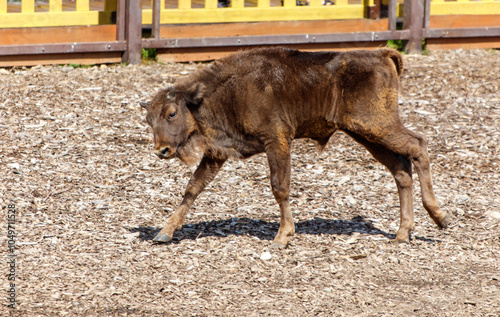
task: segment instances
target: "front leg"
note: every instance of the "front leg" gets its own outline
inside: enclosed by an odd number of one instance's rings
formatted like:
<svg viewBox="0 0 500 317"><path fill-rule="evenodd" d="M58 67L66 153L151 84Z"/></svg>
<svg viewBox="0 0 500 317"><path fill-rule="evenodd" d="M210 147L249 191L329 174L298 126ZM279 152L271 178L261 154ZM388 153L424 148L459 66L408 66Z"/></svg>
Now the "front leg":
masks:
<svg viewBox="0 0 500 317"><path fill-rule="evenodd" d="M291 167L290 141L278 144L274 144L267 147L266 152L268 159L271 175L271 185L274 196L280 207L281 220L280 221L280 227L271 247L274 248L285 248L287 245L290 237L295 233L295 229L289 201Z"/></svg>
<svg viewBox="0 0 500 317"><path fill-rule="evenodd" d="M168 220L166 226L154 237L153 241L156 242L165 243L171 241L175 231L181 228L186 216L188 210L196 198L203 190L215 177L226 160L224 159L216 159L204 156L189 182L182 201L180 205Z"/></svg>

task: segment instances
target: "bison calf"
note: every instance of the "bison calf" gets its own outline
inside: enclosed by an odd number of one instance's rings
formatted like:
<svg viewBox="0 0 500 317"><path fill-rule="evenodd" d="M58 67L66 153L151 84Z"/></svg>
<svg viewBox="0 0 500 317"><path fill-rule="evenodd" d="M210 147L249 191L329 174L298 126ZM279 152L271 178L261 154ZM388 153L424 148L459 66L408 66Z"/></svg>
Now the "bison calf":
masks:
<svg viewBox="0 0 500 317"><path fill-rule="evenodd" d="M178 158L187 163L195 161L199 153L203 155L200 163L190 180L182 201L165 226L153 240L157 242L169 242L176 230L181 228L187 212L198 195L214 177L229 157L246 158L265 151L269 162L272 191L280 207L281 217L279 230L273 242L274 247L284 248L295 231L289 200L291 165L291 141L298 138L311 138L324 147L335 130L342 130L365 147L377 160L386 166L395 178L400 200L400 227L396 236L396 241L407 241L414 224L412 182L412 162L420 179L424 207L440 228L447 227L447 214L440 209L432 188L429 160L424 137L405 128L400 121L398 110L398 82L403 68L401 54L388 48L372 51L332 52L304 52L281 48L265 48L241 52L219 60L204 68L193 73L158 93L150 103L142 104L147 110L147 121L152 128L154 136L154 151L162 159Z"/></svg>

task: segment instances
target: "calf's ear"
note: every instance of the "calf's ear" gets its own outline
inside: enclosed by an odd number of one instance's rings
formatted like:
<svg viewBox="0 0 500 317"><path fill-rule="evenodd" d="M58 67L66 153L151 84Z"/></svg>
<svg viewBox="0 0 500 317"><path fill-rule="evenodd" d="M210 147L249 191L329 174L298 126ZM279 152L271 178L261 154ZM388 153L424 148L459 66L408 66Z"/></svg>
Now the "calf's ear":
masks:
<svg viewBox="0 0 500 317"><path fill-rule="evenodd" d="M140 106L146 109L147 110L150 104L150 102L140 102Z"/></svg>
<svg viewBox="0 0 500 317"><path fill-rule="evenodd" d="M186 96L187 106L190 108L194 109L201 105L204 99L205 85L202 83L193 82L192 84L187 87L186 92Z"/></svg>

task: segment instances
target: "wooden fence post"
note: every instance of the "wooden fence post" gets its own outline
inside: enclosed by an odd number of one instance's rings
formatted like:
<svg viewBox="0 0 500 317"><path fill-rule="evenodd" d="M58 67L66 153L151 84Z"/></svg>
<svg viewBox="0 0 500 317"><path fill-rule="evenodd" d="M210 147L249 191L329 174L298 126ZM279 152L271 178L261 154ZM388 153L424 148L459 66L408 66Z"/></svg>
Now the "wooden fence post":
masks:
<svg viewBox="0 0 500 317"><path fill-rule="evenodd" d="M162 4L160 0L153 0L153 4L152 8L153 12L152 19L152 36L155 40L160 38L160 18L161 4Z"/></svg>
<svg viewBox="0 0 500 317"><path fill-rule="evenodd" d="M381 4L381 0L374 0L374 6L369 6L368 9L368 18L373 19L378 19L380 18Z"/></svg>
<svg viewBox="0 0 500 317"><path fill-rule="evenodd" d="M119 41L125 41L125 32L126 10L126 0L118 0L117 2L116 15L116 40Z"/></svg>
<svg viewBox="0 0 500 317"><path fill-rule="evenodd" d="M388 9L388 29L391 31L396 31L397 23L397 0L389 0Z"/></svg>
<svg viewBox="0 0 500 317"><path fill-rule="evenodd" d="M403 29L410 29L410 35L409 39L405 45L404 50L410 54L417 54L421 53L422 49L423 32L424 24L424 0L404 0L404 14Z"/></svg>
<svg viewBox="0 0 500 317"><path fill-rule="evenodd" d="M122 58L122 62L126 63L135 64L141 64L142 32L142 10L140 4L140 0L122 0L122 3L125 3L125 15L124 24L125 32L126 50Z"/></svg>

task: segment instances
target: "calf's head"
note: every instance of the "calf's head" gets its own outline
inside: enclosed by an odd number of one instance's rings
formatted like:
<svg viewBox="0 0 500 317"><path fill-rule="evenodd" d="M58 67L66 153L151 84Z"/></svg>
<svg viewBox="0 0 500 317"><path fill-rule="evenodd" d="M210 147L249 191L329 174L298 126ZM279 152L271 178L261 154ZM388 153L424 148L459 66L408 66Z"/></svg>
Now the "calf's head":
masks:
<svg viewBox="0 0 500 317"><path fill-rule="evenodd" d="M196 155L196 139L197 125L193 113L203 103L203 97L204 85L199 83L191 83L186 85L172 85L161 91L155 96L151 102L141 104L147 111L146 120L153 130L154 140L154 153L159 157L163 159L169 159L177 157L186 163L190 163Z"/></svg>

